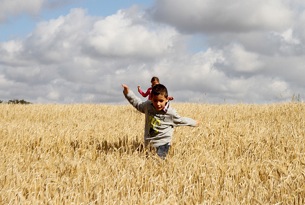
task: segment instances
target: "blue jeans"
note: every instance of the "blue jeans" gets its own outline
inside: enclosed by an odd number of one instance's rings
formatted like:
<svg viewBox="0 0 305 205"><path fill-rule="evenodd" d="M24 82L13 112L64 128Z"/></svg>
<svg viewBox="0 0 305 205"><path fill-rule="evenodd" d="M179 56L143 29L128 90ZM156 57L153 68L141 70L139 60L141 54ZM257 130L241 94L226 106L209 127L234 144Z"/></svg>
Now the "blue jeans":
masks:
<svg viewBox="0 0 305 205"><path fill-rule="evenodd" d="M169 143L162 145L158 147L156 147L158 156L163 159L165 159L165 158L168 153L170 147Z"/></svg>

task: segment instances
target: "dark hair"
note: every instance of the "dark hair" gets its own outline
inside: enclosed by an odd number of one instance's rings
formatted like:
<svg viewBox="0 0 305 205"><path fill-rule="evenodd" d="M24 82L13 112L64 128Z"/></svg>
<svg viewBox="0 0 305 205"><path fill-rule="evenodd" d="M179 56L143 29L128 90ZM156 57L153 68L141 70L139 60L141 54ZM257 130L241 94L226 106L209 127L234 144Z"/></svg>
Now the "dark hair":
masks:
<svg viewBox="0 0 305 205"><path fill-rule="evenodd" d="M159 82L159 78L155 76L153 78L152 76L151 83L155 81Z"/></svg>
<svg viewBox="0 0 305 205"><path fill-rule="evenodd" d="M153 87L151 93L152 95L157 96L160 94L167 98L168 96L168 92L166 87L162 84L158 84L154 86Z"/></svg>

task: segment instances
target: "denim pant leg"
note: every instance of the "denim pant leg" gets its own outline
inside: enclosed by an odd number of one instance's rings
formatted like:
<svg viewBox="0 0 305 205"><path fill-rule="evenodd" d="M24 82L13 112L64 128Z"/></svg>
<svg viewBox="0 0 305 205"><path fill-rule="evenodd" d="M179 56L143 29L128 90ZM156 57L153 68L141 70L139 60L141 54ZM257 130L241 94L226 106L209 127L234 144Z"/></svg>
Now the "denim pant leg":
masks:
<svg viewBox="0 0 305 205"><path fill-rule="evenodd" d="M159 146L158 148L157 146L157 153L160 158L165 159L165 158L168 153L170 146L168 142L167 144Z"/></svg>

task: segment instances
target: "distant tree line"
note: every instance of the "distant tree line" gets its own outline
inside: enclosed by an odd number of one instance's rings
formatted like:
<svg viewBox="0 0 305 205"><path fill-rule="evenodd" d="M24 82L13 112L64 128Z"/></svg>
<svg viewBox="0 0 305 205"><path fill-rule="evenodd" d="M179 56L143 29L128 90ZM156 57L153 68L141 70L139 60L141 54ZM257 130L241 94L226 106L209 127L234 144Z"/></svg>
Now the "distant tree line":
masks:
<svg viewBox="0 0 305 205"><path fill-rule="evenodd" d="M1 100L0 99L0 103L15 104L31 104L31 103L26 101L22 99L23 100L14 99L12 100L8 100L10 101L5 102Z"/></svg>

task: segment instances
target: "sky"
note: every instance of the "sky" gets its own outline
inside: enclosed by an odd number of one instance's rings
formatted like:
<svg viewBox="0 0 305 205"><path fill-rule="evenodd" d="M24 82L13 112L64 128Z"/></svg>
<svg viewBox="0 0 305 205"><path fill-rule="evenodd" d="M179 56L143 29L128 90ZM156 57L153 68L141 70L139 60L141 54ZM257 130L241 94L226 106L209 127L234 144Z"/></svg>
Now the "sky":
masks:
<svg viewBox="0 0 305 205"><path fill-rule="evenodd" d="M256 104L289 102L295 99L303 101L305 93L305 0L137 0L133 1L123 0L0 0L0 100L5 101L16 99L22 99L34 103L53 103L60 104L83 103L115 104L126 103L122 90L121 84L127 84L142 100L146 100L136 91L139 84L144 91L151 86L150 79L154 76L158 76L176 102L205 103L247 103Z"/></svg>

